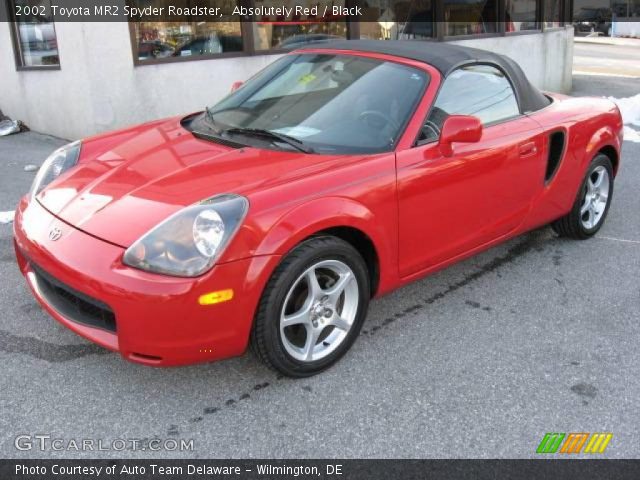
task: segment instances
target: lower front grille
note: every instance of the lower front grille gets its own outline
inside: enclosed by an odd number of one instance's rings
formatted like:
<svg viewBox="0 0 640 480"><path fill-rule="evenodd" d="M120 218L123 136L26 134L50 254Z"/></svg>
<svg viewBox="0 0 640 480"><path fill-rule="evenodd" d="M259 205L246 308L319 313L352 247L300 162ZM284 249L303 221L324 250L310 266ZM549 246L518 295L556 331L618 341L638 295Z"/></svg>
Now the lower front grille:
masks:
<svg viewBox="0 0 640 480"><path fill-rule="evenodd" d="M116 325L115 316L109 306L78 291L64 284L31 262L32 269L36 277L38 290L44 299L57 311L66 318L72 321L89 326L98 328L116 333Z"/></svg>

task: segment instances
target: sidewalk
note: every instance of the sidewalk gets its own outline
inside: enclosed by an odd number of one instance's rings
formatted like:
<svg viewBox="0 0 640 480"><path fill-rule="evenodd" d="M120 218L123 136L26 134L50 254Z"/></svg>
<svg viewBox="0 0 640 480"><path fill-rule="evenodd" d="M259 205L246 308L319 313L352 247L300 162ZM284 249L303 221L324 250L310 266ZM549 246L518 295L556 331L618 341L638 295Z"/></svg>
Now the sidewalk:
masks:
<svg viewBox="0 0 640 480"><path fill-rule="evenodd" d="M606 45L631 46L640 48L640 39L634 38L613 37L591 36L574 36L574 43L586 43Z"/></svg>

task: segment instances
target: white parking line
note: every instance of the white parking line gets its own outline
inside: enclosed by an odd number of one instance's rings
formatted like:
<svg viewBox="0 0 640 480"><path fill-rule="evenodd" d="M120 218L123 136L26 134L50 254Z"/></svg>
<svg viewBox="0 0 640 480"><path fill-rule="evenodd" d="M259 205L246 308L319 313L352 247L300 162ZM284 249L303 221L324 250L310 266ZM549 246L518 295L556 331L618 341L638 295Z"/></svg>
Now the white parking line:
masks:
<svg viewBox="0 0 640 480"><path fill-rule="evenodd" d="M606 240L621 242L626 243L636 244L640 244L640 241L635 240L623 239L605 236L596 236L595 238Z"/></svg>

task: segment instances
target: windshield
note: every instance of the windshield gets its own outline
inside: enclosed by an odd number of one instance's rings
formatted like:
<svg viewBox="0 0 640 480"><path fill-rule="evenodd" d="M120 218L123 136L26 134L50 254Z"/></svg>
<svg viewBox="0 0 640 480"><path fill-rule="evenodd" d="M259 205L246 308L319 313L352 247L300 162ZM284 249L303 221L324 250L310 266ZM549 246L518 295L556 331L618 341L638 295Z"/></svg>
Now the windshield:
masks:
<svg viewBox="0 0 640 480"><path fill-rule="evenodd" d="M421 97L428 80L426 72L396 63L349 55L317 54L296 54L283 57L251 79L239 89L208 110L207 116L213 127L222 135L229 131L234 141L253 142L264 142L270 132L287 137L316 153L372 153L392 150ZM251 138L259 130L262 134Z"/></svg>

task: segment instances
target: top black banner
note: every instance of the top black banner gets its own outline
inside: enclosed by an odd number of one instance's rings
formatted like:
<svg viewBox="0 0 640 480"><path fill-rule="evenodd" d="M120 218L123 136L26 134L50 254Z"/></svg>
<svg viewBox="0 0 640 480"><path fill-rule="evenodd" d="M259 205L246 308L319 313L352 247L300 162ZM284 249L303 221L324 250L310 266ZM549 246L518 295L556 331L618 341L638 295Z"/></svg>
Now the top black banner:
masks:
<svg viewBox="0 0 640 480"><path fill-rule="evenodd" d="M344 21L379 22L397 21L393 2L388 2L388 7L372 8L367 0L0 0L6 4L0 7L0 21L14 21L22 23L54 21L59 22L224 22L237 21L275 23L310 23ZM420 2L407 2L415 7L409 12L419 11L420 20L426 23L436 22L436 4L442 4L445 9L455 13L453 22L477 21L481 17L483 22L496 23L497 18L484 12L486 6L484 2L472 0L437 0L426 6ZM611 9L611 0L593 0L587 9L574 14L571 21L590 20L585 15L597 14L602 22L638 20L629 13ZM542 16L541 21L556 23L560 14L558 8L544 8L536 12L530 12L530 16ZM520 14L511 19L507 8L505 23L521 22Z"/></svg>
<svg viewBox="0 0 640 480"><path fill-rule="evenodd" d="M365 2L356 1L350 6L346 6L344 1L326 0L294 1L282 0L247 2L228 0L6 0L6 9L0 9L0 21L13 21L24 22L33 19L61 22L81 21L86 22L186 22L256 21L299 22L318 22L343 21L350 18L357 22L362 16L362 6Z"/></svg>

